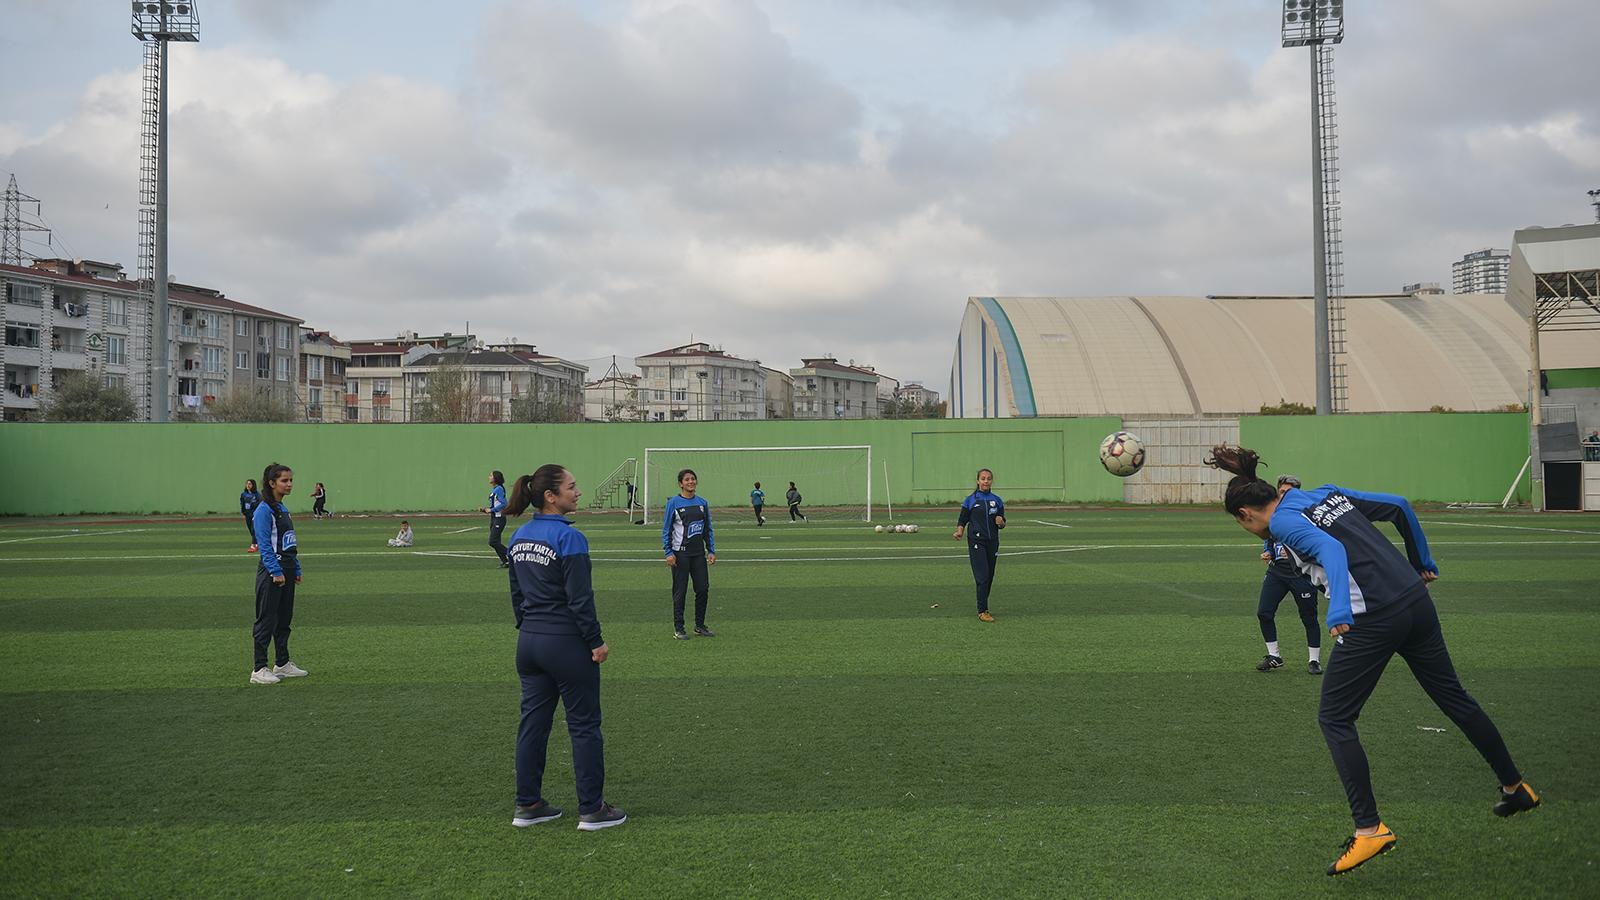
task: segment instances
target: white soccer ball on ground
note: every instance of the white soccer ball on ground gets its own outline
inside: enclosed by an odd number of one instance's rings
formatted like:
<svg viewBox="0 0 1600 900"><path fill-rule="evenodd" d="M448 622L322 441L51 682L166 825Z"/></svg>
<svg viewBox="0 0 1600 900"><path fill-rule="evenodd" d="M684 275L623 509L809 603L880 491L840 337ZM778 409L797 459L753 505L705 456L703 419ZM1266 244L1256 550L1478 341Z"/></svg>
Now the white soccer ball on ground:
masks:
<svg viewBox="0 0 1600 900"><path fill-rule="evenodd" d="M874 531L877 533L882 533L886 530L882 524L874 526Z"/></svg>
<svg viewBox="0 0 1600 900"><path fill-rule="evenodd" d="M911 533L916 533L920 531L920 525L916 524L909 525Z"/></svg>
<svg viewBox="0 0 1600 900"><path fill-rule="evenodd" d="M1146 462L1146 452L1144 446L1138 437L1126 431L1119 431L1105 437L1100 446L1100 460L1107 471L1119 477L1128 477L1139 471Z"/></svg>
<svg viewBox="0 0 1600 900"><path fill-rule="evenodd" d="M895 528L896 533L906 533L907 529L907 526L903 524L897 524Z"/></svg>

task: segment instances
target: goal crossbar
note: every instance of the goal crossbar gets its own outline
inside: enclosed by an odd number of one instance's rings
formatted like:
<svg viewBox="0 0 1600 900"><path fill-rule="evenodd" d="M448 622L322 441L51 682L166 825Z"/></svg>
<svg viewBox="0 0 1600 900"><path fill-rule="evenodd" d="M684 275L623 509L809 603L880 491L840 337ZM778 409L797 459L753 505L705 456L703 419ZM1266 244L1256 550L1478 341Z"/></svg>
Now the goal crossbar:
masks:
<svg viewBox="0 0 1600 900"><path fill-rule="evenodd" d="M643 475L641 489L644 493L643 520L649 523L650 499L650 454L655 453L703 453L777 451L814 451L847 450L864 451L866 455L865 474L865 521L871 522L872 458L872 445L805 445L797 446L713 447L648 447L644 449L642 460Z"/></svg>

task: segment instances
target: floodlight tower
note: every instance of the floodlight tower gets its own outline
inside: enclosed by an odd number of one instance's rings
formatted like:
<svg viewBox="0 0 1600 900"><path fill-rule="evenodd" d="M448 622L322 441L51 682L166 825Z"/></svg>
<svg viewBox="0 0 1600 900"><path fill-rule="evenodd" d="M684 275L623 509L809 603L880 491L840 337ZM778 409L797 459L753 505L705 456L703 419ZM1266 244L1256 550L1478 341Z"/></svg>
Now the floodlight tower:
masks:
<svg viewBox="0 0 1600 900"><path fill-rule="evenodd" d="M170 383L171 371L169 341L167 224L168 212L167 44L172 41L195 42L199 40L198 12L192 0L170 3L133 0L131 33L144 44L143 94L139 229L139 265L140 293L145 299L138 314L135 345L144 349L144 364L133 368L143 382L138 394L151 421L164 422L170 418Z"/></svg>
<svg viewBox="0 0 1600 900"><path fill-rule="evenodd" d="M1587 193L1590 198L1590 204L1595 208L1595 222L1600 225L1600 188L1593 190L1589 190Z"/></svg>
<svg viewBox="0 0 1600 900"><path fill-rule="evenodd" d="M1335 96L1333 74L1333 46L1343 41L1344 31L1344 0L1284 0L1282 14L1282 47L1310 47L1312 120L1314 294L1318 416L1344 411L1348 400L1344 361L1345 341L1338 165Z"/></svg>

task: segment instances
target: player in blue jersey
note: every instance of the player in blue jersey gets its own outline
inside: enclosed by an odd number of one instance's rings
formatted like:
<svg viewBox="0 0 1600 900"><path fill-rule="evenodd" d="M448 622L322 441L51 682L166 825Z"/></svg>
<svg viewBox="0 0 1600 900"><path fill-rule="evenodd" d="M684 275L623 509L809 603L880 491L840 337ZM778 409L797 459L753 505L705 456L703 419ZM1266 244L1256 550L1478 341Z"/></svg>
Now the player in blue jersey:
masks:
<svg viewBox="0 0 1600 900"><path fill-rule="evenodd" d="M561 466L550 464L517 479L508 511L515 516L532 507L538 514L514 532L510 550L510 587L514 619L519 631L515 662L522 687L521 714L516 743L516 794L513 824L519 828L550 821L563 814L542 796L542 780L557 697L565 708L579 805L579 830L592 831L623 824L627 814L605 801L603 739L601 730L600 667L610 654L596 614L588 541L566 517L576 511L581 494L571 473Z"/></svg>
<svg viewBox="0 0 1600 900"><path fill-rule="evenodd" d="M256 580L256 619L253 627L254 661L250 682L256 684L274 684L286 678L306 676L308 672L291 662L288 646L296 589L302 577L293 522L284 504L293 487L293 473L289 467L272 462L264 471L262 497L254 512L254 533L260 552ZM275 645L277 665L268 668L268 645Z"/></svg>
<svg viewBox="0 0 1600 900"><path fill-rule="evenodd" d="M975 580L978 617L983 622L993 622L994 618L987 607L997 564L999 541L999 531L1005 527L1004 502L992 492L993 472L985 468L978 471L976 491L964 500L953 536L957 541L967 537L969 546L969 559Z"/></svg>
<svg viewBox="0 0 1600 900"><path fill-rule="evenodd" d="M502 543L501 537L506 526L505 512L508 506L502 471L495 470L490 473L488 481L491 488L488 500L489 505L479 510L489 516L490 526L488 543L498 556L502 568L509 568L511 564L509 559L507 547Z"/></svg>
<svg viewBox="0 0 1600 900"><path fill-rule="evenodd" d="M763 512L765 500L765 493L762 489L760 482L755 482L754 487L750 495L756 521L758 527L764 526L764 517Z"/></svg>
<svg viewBox="0 0 1600 900"><path fill-rule="evenodd" d="M1297 568L1287 547L1270 537L1264 541L1261 559L1268 563L1263 579L1258 604L1257 616L1267 653L1256 667L1257 671L1268 672L1284 665L1277 637L1275 614L1285 595L1293 596L1306 634L1309 658L1307 670L1310 675L1321 675L1320 652L1321 629L1317 617L1316 588ZM1295 476L1286 475L1276 479L1280 495L1291 489L1300 489L1301 483Z"/></svg>
<svg viewBox="0 0 1600 900"><path fill-rule="evenodd" d="M1260 459L1252 450L1219 445L1205 462L1235 475L1226 489L1225 506L1242 527L1259 538L1283 542L1298 568L1329 595L1327 625L1338 646L1324 676L1318 720L1348 797L1356 829L1337 860L1328 867L1329 876L1347 872L1391 848L1397 839L1378 814L1368 763L1354 723L1392 657L1399 653L1429 697L1469 740L1493 770L1501 786L1492 811L1501 818L1536 808L1541 800L1523 780L1492 720L1462 686L1451 661L1427 584L1440 576L1417 518L1404 497L1361 492L1329 484L1309 491L1292 489L1282 494L1255 475ZM1373 524L1378 520L1392 523L1405 543L1404 555Z"/></svg>
<svg viewBox="0 0 1600 900"><path fill-rule="evenodd" d="M253 516L256 508L261 503L261 496L254 478L246 480L244 489L239 497L240 510L251 538L249 552L254 553L259 551L255 536Z"/></svg>
<svg viewBox="0 0 1600 900"><path fill-rule="evenodd" d="M662 538L666 564L672 569L672 593L674 620L674 638L685 641L690 637L685 630L685 607L688 584L692 578L695 592L695 635L712 638L716 634L705 625L709 586L708 567L715 563L715 547L710 508L706 500L697 496L697 474L687 467L678 473L679 494L669 499L664 508Z"/></svg>

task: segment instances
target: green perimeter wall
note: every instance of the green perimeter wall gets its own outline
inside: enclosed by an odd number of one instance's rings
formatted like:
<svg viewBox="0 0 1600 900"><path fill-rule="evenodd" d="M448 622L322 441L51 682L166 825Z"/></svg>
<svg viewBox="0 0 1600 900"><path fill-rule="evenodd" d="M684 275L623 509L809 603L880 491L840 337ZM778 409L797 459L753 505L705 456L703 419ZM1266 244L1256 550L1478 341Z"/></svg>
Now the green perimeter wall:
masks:
<svg viewBox="0 0 1600 900"><path fill-rule="evenodd" d="M971 491L976 469L987 465L997 472L997 491L1011 501L1120 502L1123 484L1099 467L1099 441L1120 424L1115 417L1014 420L902 420L717 422L656 424L602 423L560 425L142 424L0 424L0 515L45 515L91 513L235 513L243 482L274 460L292 466L297 480L290 510L309 511L312 484L322 480L330 491L330 507L340 512L475 509L485 503L487 472L502 469L509 481L549 461L568 466L586 493L627 457L641 458L647 447L755 447L870 444L873 448L873 505L955 503ZM699 462L703 492L715 503L747 504L750 487L741 473L738 485L717 484L710 461ZM780 509L789 474L780 460L764 478L770 504ZM807 505L829 502L826 486L800 483ZM675 489L652 481L653 507ZM892 495L882 487L886 462Z"/></svg>
<svg viewBox="0 0 1600 900"><path fill-rule="evenodd" d="M309 510L312 483L327 483L333 508L341 512L473 509L484 503L487 471L498 468L512 478L548 461L568 465L587 491L627 457L642 457L645 446L781 446L869 444L873 446L873 505L954 503L969 493L978 466L996 469L997 491L1009 501L1113 503L1123 500L1122 483L1099 468L1099 440L1120 426L1116 417L981 420L881 420L825 422L521 425L401 425L0 424L0 516L91 513L235 513L241 484L273 460L293 465L297 476L291 510ZM1522 413L1413 414L1242 417L1240 442L1259 451L1275 473L1290 472L1312 483L1333 482L1425 500L1499 502L1528 454L1528 417ZM747 503L746 471L734 485L717 484L711 466L699 465L705 492L714 503ZM777 470L761 476L777 509L790 474ZM808 504L830 502L827 486L801 483ZM656 505L673 488L651 483ZM1516 499L1530 496L1525 475ZM892 494L883 487L886 462Z"/></svg>
<svg viewBox="0 0 1600 900"><path fill-rule="evenodd" d="M1527 413L1396 413L1329 416L1244 416L1240 423L1241 444L1257 451L1270 467L1261 474L1269 480L1284 472L1301 477L1307 486L1332 482L1352 488L1398 494L1417 501L1499 503L1529 456L1529 419ZM1525 501L1531 496L1530 476L1524 473L1514 500Z"/></svg>

